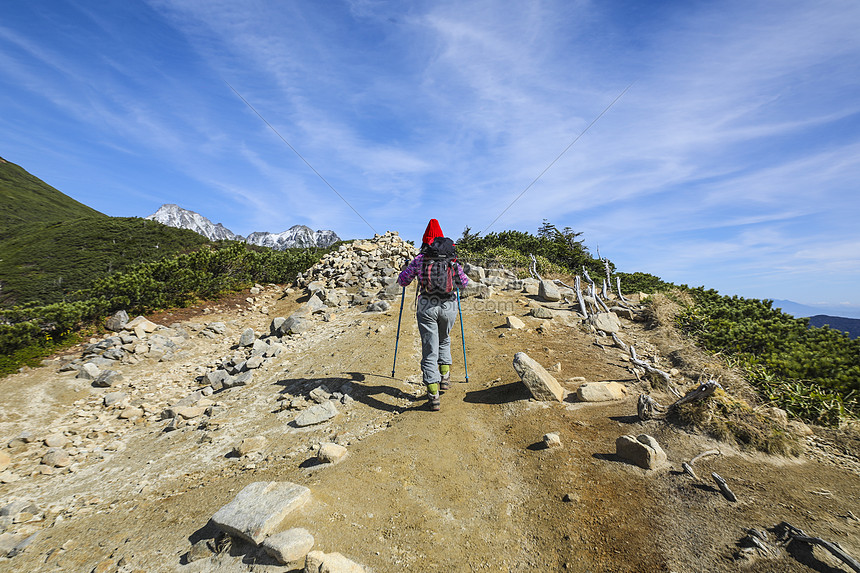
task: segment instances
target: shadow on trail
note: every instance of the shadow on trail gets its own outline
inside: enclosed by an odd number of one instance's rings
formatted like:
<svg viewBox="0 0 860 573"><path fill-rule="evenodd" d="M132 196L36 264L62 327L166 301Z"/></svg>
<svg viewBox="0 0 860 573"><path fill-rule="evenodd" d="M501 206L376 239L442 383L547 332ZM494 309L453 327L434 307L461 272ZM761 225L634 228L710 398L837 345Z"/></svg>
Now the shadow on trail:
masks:
<svg viewBox="0 0 860 573"><path fill-rule="evenodd" d="M284 387L281 392L309 398L311 391L320 386L325 386L329 392L339 392L352 398L356 401L385 412L399 413L405 410L412 409L389 403L375 396L388 396L395 399L415 402L422 399L387 384L368 384L368 378L378 378L394 382L389 376L370 373L352 372L344 372L346 376L328 377L296 378L278 380L275 384Z"/></svg>
<svg viewBox="0 0 860 573"><path fill-rule="evenodd" d="M466 393L464 401L468 403L493 404L501 404L523 400L528 400L531 396L527 388L520 382L514 382L512 383L495 386L482 390L470 391Z"/></svg>

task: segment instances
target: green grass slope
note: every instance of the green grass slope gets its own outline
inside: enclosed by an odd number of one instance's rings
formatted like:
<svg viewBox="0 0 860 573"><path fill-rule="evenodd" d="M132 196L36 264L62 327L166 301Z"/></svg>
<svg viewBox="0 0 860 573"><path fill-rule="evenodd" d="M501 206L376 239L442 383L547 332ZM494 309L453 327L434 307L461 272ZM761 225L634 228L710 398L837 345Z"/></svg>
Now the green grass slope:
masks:
<svg viewBox="0 0 860 573"><path fill-rule="evenodd" d="M99 217L106 218L107 216L71 198L32 175L19 166L0 158L0 237L7 235L10 229L24 225L84 217Z"/></svg>
<svg viewBox="0 0 860 573"><path fill-rule="evenodd" d="M47 304L61 301L71 293L90 286L94 281L142 262L156 261L180 253L191 251L210 243L206 238L192 231L172 228L153 221L137 218L118 218L103 216L90 216L54 222L17 226L14 233L0 240L0 306L36 302Z"/></svg>

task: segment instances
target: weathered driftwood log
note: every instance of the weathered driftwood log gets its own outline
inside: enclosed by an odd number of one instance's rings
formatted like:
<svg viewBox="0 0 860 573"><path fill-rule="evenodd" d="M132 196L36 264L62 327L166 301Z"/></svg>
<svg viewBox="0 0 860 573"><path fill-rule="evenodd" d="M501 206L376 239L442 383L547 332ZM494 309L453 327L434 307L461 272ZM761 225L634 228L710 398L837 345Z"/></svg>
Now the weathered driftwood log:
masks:
<svg viewBox="0 0 860 573"><path fill-rule="evenodd" d="M623 296L621 289L620 277L616 276L616 293L619 298L619 300L625 303L629 303L630 301Z"/></svg>
<svg viewBox="0 0 860 573"><path fill-rule="evenodd" d="M591 294L593 298L603 310L605 312L611 312L608 306L604 302L598 294L595 287L594 283L591 283Z"/></svg>
<svg viewBox="0 0 860 573"><path fill-rule="evenodd" d="M698 460L708 456L717 455L721 455L720 450L712 449L701 453L696 456L689 462L691 466Z"/></svg>
<svg viewBox="0 0 860 573"><path fill-rule="evenodd" d="M575 291L580 308L580 310L584 318L589 318L589 314L587 309L585 303L581 290L581 280L579 275L576 275L575 280Z"/></svg>
<svg viewBox="0 0 860 573"><path fill-rule="evenodd" d="M603 259L605 270L606 279L604 281L604 294L611 292L611 284L606 284L611 282L611 272L609 258Z"/></svg>
<svg viewBox="0 0 860 573"><path fill-rule="evenodd" d="M530 275L540 281L542 279L537 271L537 262L536 257L532 254L530 254L531 262L529 269Z"/></svg>
<svg viewBox="0 0 860 573"><path fill-rule="evenodd" d="M620 339L615 333L611 333L611 336L616 346L626 353L629 353L629 349L627 345L622 341Z"/></svg>
<svg viewBox="0 0 860 573"><path fill-rule="evenodd" d="M731 502L736 502L737 498L735 494L730 490L725 480L715 472L712 472L712 477L715 481L724 497Z"/></svg>
<svg viewBox="0 0 860 573"><path fill-rule="evenodd" d="M820 546L849 566L854 571L860 573L860 563L852 557L836 543L832 543L817 537L813 537L809 536L800 529L786 522L782 522L776 528L782 532L782 538L788 538L789 542L797 541Z"/></svg>
<svg viewBox="0 0 860 573"><path fill-rule="evenodd" d="M695 481L701 481L699 477L697 476L692 467L688 463L684 462L683 464L682 462L682 468L684 472L685 473L692 477Z"/></svg>
<svg viewBox="0 0 860 573"><path fill-rule="evenodd" d="M634 347L630 345L629 352L631 356L631 360L634 364L643 368L650 374L654 374L660 376L668 385L670 381L670 375L667 373L654 367L638 358Z"/></svg>
<svg viewBox="0 0 860 573"><path fill-rule="evenodd" d="M655 418L658 413L660 414L665 413L666 408L657 402L648 395L641 393L637 401L637 414L640 420L645 421Z"/></svg>
<svg viewBox="0 0 860 573"><path fill-rule="evenodd" d="M682 467L683 471L692 477L695 481L701 481L699 477L696 474L692 467L695 462L704 457L712 455L719 455L722 453L718 450L714 449L705 451L691 459L689 463L682 463Z"/></svg>
<svg viewBox="0 0 860 573"><path fill-rule="evenodd" d="M708 380L710 381L701 384L696 389L691 391L671 405L670 408L671 408L696 401L702 400L710 396L718 389L722 388L720 384L713 380Z"/></svg>

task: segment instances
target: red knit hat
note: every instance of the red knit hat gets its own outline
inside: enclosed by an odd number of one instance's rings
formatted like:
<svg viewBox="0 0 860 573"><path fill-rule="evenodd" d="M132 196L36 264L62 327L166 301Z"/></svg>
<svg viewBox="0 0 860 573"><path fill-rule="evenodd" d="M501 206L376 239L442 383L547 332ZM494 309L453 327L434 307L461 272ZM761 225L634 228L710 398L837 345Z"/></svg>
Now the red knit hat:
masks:
<svg viewBox="0 0 860 573"><path fill-rule="evenodd" d="M437 220L435 219L431 219L428 224L424 233L422 243L428 245L432 244L433 240L438 237L443 237L444 235Z"/></svg>

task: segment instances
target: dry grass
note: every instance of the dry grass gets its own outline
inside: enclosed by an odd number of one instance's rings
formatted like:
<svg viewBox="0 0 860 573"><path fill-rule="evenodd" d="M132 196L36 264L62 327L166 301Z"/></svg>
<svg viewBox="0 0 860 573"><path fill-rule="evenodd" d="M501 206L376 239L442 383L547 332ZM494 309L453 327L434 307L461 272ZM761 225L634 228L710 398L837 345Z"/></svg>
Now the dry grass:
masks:
<svg viewBox="0 0 860 573"><path fill-rule="evenodd" d="M721 356L707 353L677 329L675 318L685 305L690 303L688 294L677 291L669 294L658 293L649 298L647 309L651 327L654 331L653 340L662 354L669 357L674 367L679 369L684 377L698 384L710 380L718 381L724 388L705 400L670 409L667 421L682 426L695 428L717 439L742 447L778 455L799 455L802 451L802 440L786 426L785 421L776 416L763 414L758 407L761 401L757 394L738 369L729 367Z"/></svg>

